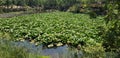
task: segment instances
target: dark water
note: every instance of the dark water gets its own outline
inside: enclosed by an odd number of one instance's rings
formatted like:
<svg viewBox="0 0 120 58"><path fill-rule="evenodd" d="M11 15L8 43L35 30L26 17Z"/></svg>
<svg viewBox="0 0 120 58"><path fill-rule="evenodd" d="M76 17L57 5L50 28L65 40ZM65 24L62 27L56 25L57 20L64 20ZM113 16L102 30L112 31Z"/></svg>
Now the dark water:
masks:
<svg viewBox="0 0 120 58"><path fill-rule="evenodd" d="M69 47L66 45L58 47L52 48L44 48L42 45L36 46L35 45L30 43L26 41L22 42L12 42L12 44L18 47L23 47L27 49L28 49L29 54L30 53L33 53L41 55L50 56L52 58L81 58L81 57L83 53L82 52L77 50L78 49L73 49Z"/></svg>

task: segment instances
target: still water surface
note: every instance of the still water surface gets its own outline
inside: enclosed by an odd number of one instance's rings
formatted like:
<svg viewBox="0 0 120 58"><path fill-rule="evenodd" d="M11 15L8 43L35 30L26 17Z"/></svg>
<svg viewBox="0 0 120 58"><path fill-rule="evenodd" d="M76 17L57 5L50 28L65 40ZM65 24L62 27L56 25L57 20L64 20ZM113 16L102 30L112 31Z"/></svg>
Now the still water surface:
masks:
<svg viewBox="0 0 120 58"><path fill-rule="evenodd" d="M46 48L41 45L37 46L35 46L35 45L30 43L26 41L22 42L12 42L12 44L18 47L23 47L27 49L28 49L29 54L30 53L33 53L42 55L49 56L52 58L82 58L80 57L84 54L82 52L76 49L71 48L66 45L65 45L59 47L51 48Z"/></svg>
<svg viewBox="0 0 120 58"><path fill-rule="evenodd" d="M81 58L81 57L83 53L80 51L79 50L68 47L68 45L64 45L59 47L49 48L44 48L42 45L36 46L35 45L28 42L29 41L25 41L23 42L12 42L12 44L19 47L23 47L27 49L29 53L33 53L42 55L49 56L52 58Z"/></svg>

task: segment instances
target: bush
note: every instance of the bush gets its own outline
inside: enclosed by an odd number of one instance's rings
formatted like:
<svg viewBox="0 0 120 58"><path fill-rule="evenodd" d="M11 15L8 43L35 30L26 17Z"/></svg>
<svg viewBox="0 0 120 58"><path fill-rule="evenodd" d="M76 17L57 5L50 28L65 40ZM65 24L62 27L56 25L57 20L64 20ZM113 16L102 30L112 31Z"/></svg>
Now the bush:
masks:
<svg viewBox="0 0 120 58"><path fill-rule="evenodd" d="M76 4L72 6L66 11L77 13L81 12L80 11L80 4Z"/></svg>
<svg viewBox="0 0 120 58"><path fill-rule="evenodd" d="M95 46L87 46L83 48L84 51L83 58L105 58L106 55L105 54L104 48L99 44Z"/></svg>
<svg viewBox="0 0 120 58"><path fill-rule="evenodd" d="M103 28L105 29L102 35L104 40L103 42L103 46L108 49L105 50L109 51L113 50L111 51L120 51L120 9L119 11L120 7L120 2L119 4L120 0L112 1L114 0L108 0L110 1L105 1L107 2L105 6L106 11L107 9L107 14L105 18L106 22L106 26Z"/></svg>
<svg viewBox="0 0 120 58"><path fill-rule="evenodd" d="M107 48L109 50L119 50L120 51L119 47L120 49L120 35L119 37L120 33L120 21L113 21L115 20L111 21L107 24L108 27L103 35L104 40L103 47L104 45L106 49Z"/></svg>
<svg viewBox="0 0 120 58"><path fill-rule="evenodd" d="M119 58L119 52L117 53L112 51L106 52L105 53L105 48L102 48L104 47L100 44L95 45L97 46L87 46L83 47L83 56L81 57L86 58Z"/></svg>

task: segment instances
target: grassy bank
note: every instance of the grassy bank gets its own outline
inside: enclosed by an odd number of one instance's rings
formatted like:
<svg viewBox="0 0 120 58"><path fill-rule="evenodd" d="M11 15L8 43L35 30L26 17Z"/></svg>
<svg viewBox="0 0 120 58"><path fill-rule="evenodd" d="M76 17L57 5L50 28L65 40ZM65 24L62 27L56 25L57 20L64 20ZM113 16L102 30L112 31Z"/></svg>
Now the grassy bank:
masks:
<svg viewBox="0 0 120 58"><path fill-rule="evenodd" d="M27 52L27 49L26 49L22 47L16 47L10 44L12 43L9 41L4 40L0 40L0 58L48 58L50 57L38 55L30 53Z"/></svg>

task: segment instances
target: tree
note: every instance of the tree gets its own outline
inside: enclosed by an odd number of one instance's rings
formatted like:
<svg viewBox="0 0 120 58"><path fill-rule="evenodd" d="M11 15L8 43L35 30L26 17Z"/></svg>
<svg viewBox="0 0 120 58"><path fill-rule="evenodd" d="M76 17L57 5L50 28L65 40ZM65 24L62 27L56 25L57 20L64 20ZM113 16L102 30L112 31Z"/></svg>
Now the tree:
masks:
<svg viewBox="0 0 120 58"><path fill-rule="evenodd" d="M4 5L5 1L4 0L0 0L0 6ZM0 7L0 13L4 12L3 11L2 7Z"/></svg>
<svg viewBox="0 0 120 58"><path fill-rule="evenodd" d="M17 5L20 6L25 6L26 4L26 0L18 0Z"/></svg>
<svg viewBox="0 0 120 58"><path fill-rule="evenodd" d="M116 50L120 51L119 47L120 49L120 0L108 0L105 6L105 7L107 10L107 14L105 19L106 21L107 28L103 35L104 43L103 41L103 46L107 48L109 50L115 50L116 52Z"/></svg>
<svg viewBox="0 0 120 58"><path fill-rule="evenodd" d="M0 6L4 4L6 2L4 0L0 0Z"/></svg>
<svg viewBox="0 0 120 58"><path fill-rule="evenodd" d="M14 0L12 1L13 5L17 5L18 1L19 0Z"/></svg>
<svg viewBox="0 0 120 58"><path fill-rule="evenodd" d="M115 19L119 20L118 19L120 20L120 0L108 0L106 4L106 8L108 12L107 11L107 16L106 17L107 21L114 20Z"/></svg>

